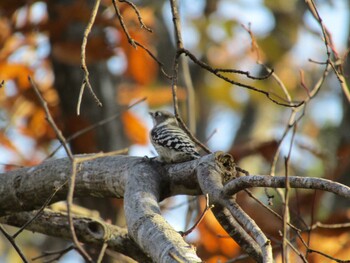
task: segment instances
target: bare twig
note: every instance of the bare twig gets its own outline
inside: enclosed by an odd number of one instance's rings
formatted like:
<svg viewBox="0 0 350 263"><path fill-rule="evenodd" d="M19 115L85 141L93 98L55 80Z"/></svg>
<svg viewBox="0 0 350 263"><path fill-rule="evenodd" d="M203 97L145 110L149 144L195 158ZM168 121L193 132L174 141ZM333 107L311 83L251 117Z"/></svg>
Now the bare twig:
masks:
<svg viewBox="0 0 350 263"><path fill-rule="evenodd" d="M307 229L307 231L312 230L319 228L328 229L335 229L346 228L350 228L350 222L345 223L331 224L324 224L320 222L317 222L311 226Z"/></svg>
<svg viewBox="0 0 350 263"><path fill-rule="evenodd" d="M92 260L91 258L83 248L80 244L75 232L74 224L73 220L72 209L74 193L74 188L75 184L76 174L78 170L79 164L89 160L91 160L105 156L118 155L116 154L124 153L125 149L123 150L119 150L114 152L106 153L102 153L96 154L92 156L82 157L75 157L73 158L72 167L72 173L70 178L69 187L67 195L67 212L70 230L72 234L72 238L74 243L78 250L87 261L91 262Z"/></svg>
<svg viewBox="0 0 350 263"><path fill-rule="evenodd" d="M289 262L289 252L287 247L289 239L289 234L290 232L288 228L288 224L290 220L289 203L289 193L290 189L289 180L289 166L289 162L291 154L296 131L296 125L294 125L293 128L293 132L291 140L289 149L288 154L285 158L285 187L284 204L283 225L283 238L282 247L283 259L285 263Z"/></svg>
<svg viewBox="0 0 350 263"><path fill-rule="evenodd" d="M139 21L139 22L141 26L141 28L143 28L149 32L153 33L152 29L145 25L143 21L142 17L137 7L136 6L136 5L129 1L125 0L119 0L119 2L125 3L129 5L135 12Z"/></svg>
<svg viewBox="0 0 350 263"><path fill-rule="evenodd" d="M173 210L189 204L189 203L194 202L198 199L197 198L196 196L194 197L193 197L187 200L175 205L168 207L160 206L162 210Z"/></svg>
<svg viewBox="0 0 350 263"><path fill-rule="evenodd" d="M268 211L277 218L283 221L282 215L281 217L277 212L276 212L262 202L255 196L252 193L252 192L247 189L243 190L260 205L265 209ZM298 232L301 232L301 230L289 222L286 223L294 230Z"/></svg>
<svg viewBox="0 0 350 263"><path fill-rule="evenodd" d="M95 0L95 2L90 19L86 28L84 32L84 35L81 47L81 67L84 72L84 77L80 90L77 105L77 115L80 115L80 109L85 86L87 86L89 90L96 102L98 106L102 107L102 104L96 95L92 88L89 78L89 72L86 65L86 48L88 35L90 34L92 26L93 26L101 0Z"/></svg>
<svg viewBox="0 0 350 263"><path fill-rule="evenodd" d="M245 71L234 69L227 69L215 68L214 71L214 73L220 73L218 72L227 73L232 73L244 75L248 78L255 80L264 80L270 77L274 72L274 70L272 69L268 70L268 73L265 75L260 77L254 76L251 75L249 71ZM265 64L264 67L266 68Z"/></svg>
<svg viewBox="0 0 350 263"><path fill-rule="evenodd" d="M79 242L78 238L77 238L74 226L73 219L72 210L74 191L75 183L77 167L77 159L73 157L72 167L72 171L71 176L69 182L69 187L67 197L67 212L69 225L72 236L73 241L77 249L84 258L86 260L89 262L92 262L92 259Z"/></svg>
<svg viewBox="0 0 350 263"><path fill-rule="evenodd" d="M53 129L60 142L63 146L70 160L73 161L73 155L62 133L57 126L54 121L52 117L48 108L47 103L43 98L38 88L35 83L29 75L28 78L33 88L43 107L45 111L46 117L47 120Z"/></svg>
<svg viewBox="0 0 350 263"><path fill-rule="evenodd" d="M312 225L314 221L315 213L315 203L317 191L316 189L313 194L313 198L311 202L312 206L311 204L310 219L310 225ZM311 235L312 231L309 227L310 230L307 231L307 244L309 248L311 240ZM306 253L306 255L307 257L310 251L307 250Z"/></svg>
<svg viewBox="0 0 350 263"><path fill-rule="evenodd" d="M134 40L131 36L126 26L122 15L118 6L116 2L116 0L112 0L113 5L117 16L121 26L127 38L130 45L136 49L137 47L138 46L142 48L152 59L156 61L162 73L166 78L171 79L172 77L165 72L163 63L159 61L157 57L146 47L137 41ZM119 2L123 2L134 5L135 4L130 3L127 1L121 1L119 0ZM143 24L144 23L139 20L142 26ZM138 9L134 9L137 14L136 10ZM137 15L141 18L141 16Z"/></svg>
<svg viewBox="0 0 350 263"><path fill-rule="evenodd" d="M307 251L307 253L316 253L321 255L325 257L340 263L349 263L350 261L350 260L341 260L333 257L320 251L313 249L310 248L306 243L302 237L300 233L297 233L298 236L302 243L305 247Z"/></svg>
<svg viewBox="0 0 350 263"><path fill-rule="evenodd" d="M28 78L38 97L41 103L45 110L46 118L55 132L59 140L65 149L67 154L69 158L72 163L72 173L69 182L69 190L67 196L67 201L68 219L71 230L72 236L73 241L76 247L78 252L84 257L84 259L91 263L92 260L88 254L80 244L76 236L74 229L73 221L71 211L75 183L76 169L76 161L70 149L67 144L66 140L62 134L62 133L58 128L53 119L51 115L46 102L43 98L35 84L33 80L29 76Z"/></svg>
<svg viewBox="0 0 350 263"><path fill-rule="evenodd" d="M54 191L45 202L42 206L33 217L24 224L16 233L11 236L14 238L15 238L24 230L37 218L38 218L43 211L50 203L52 199L55 195L68 181L66 181L66 182L55 189Z"/></svg>
<svg viewBox="0 0 350 263"><path fill-rule="evenodd" d="M188 60L186 57L182 57L181 60L182 69L184 82L186 91L186 110L187 120L188 126L190 131L194 133L196 132L196 124L195 97L195 93L191 76L190 71Z"/></svg>
<svg viewBox="0 0 350 263"><path fill-rule="evenodd" d="M344 260L338 259L327 254L320 251L308 248L309 249L307 249L309 253L316 253L321 255L327 258L340 263L349 263L350 261L350 260Z"/></svg>
<svg viewBox="0 0 350 263"><path fill-rule="evenodd" d="M184 237L190 234L200 223L203 219L205 215L208 211L214 207L214 205L210 205L209 202L209 195L207 194L205 195L206 201L206 206L204 210L197 221L196 222L192 227L184 232L181 232L181 235Z"/></svg>
<svg viewBox="0 0 350 263"><path fill-rule="evenodd" d="M217 132L217 131L216 127L209 135L206 139L205 143L208 143L211 139Z"/></svg>
<svg viewBox="0 0 350 263"><path fill-rule="evenodd" d="M71 245L67 247L66 248L54 251L45 251L43 254L36 257L32 258L33 261L44 258L45 257L55 256L48 261L45 262L51 262L59 260L61 257L70 251L76 248L75 247L74 245L73 245Z"/></svg>
<svg viewBox="0 0 350 263"><path fill-rule="evenodd" d="M29 262L26 258L21 250L16 243L14 238L9 234L7 232L0 223L0 230L3 234L8 240L16 251L23 261L23 262L27 263Z"/></svg>
<svg viewBox="0 0 350 263"><path fill-rule="evenodd" d="M220 78L229 83L257 92L263 94L270 100L276 104L281 106L290 107L299 107L304 104L304 101L298 102L289 102L282 98L278 95L272 92L267 91L259 89L255 87L235 81L225 76L204 62L199 60L189 51L185 49L181 49L183 50L178 51L178 53L183 53L187 56L196 64L210 72ZM274 98L277 98L281 100L281 101L279 101ZM273 74L270 71L269 74ZM280 102L284 100L286 102Z"/></svg>
<svg viewBox="0 0 350 263"><path fill-rule="evenodd" d="M128 40L129 44L135 48L136 49L137 47L134 40L131 36L124 22L124 20L122 16L119 8L116 2L116 0L112 0L113 5L117 16L121 26Z"/></svg>
<svg viewBox="0 0 350 263"><path fill-rule="evenodd" d="M179 123L192 140L207 153L211 153L211 151L202 143L196 138L188 128L180 116L178 106L177 87L178 79L179 59L182 53L184 53L180 51L185 49L184 48L181 33L181 28L180 19L178 11L177 0L170 0L172 16L173 18L173 23L175 31L176 47L176 56L175 54L173 65L172 86L173 104L175 117L176 117Z"/></svg>
<svg viewBox="0 0 350 263"><path fill-rule="evenodd" d="M167 74L164 68L164 64L160 61L159 60L149 49L137 41L134 40L134 42L137 46L141 47L144 51L146 51L149 56L154 60L155 60L159 67L162 73L166 78L171 80L172 79L172 75L171 77L168 73Z"/></svg>
<svg viewBox="0 0 350 263"><path fill-rule="evenodd" d="M104 242L106 243L103 243L102 247L97 260L97 263L101 263L103 259L105 253L108 246L108 243Z"/></svg>
<svg viewBox="0 0 350 263"><path fill-rule="evenodd" d="M307 259L306 258L288 239L286 239L286 242L289 247L292 248L292 249L301 259L304 263L308 263ZM290 262L288 261L282 261L285 262Z"/></svg>
<svg viewBox="0 0 350 263"><path fill-rule="evenodd" d="M244 255L241 255L235 258L230 259L230 260L225 261L225 263L233 263L241 261L245 261L244 262L250 258L250 256L246 254L242 254Z"/></svg>
<svg viewBox="0 0 350 263"><path fill-rule="evenodd" d="M173 18L173 22L175 33L176 45L176 50L177 50L176 54L174 58L172 69L173 70L172 81L172 88L173 102L174 112L176 117L179 118L178 100L177 95L178 72L179 66L179 58L181 54L177 52L183 48L183 44L181 35L180 26L180 18L178 12L177 0L170 0L172 16Z"/></svg>
<svg viewBox="0 0 350 263"><path fill-rule="evenodd" d="M145 97L131 104L124 109L120 112L113 115L95 123L83 129L78 131L70 136L66 138L66 142L69 142L78 137L90 131L111 121L112 121L117 118L124 112L130 109L140 103L146 100L146 97ZM62 146L62 144L60 144L56 149L51 152L52 153L45 158L47 159L53 156Z"/></svg>
<svg viewBox="0 0 350 263"><path fill-rule="evenodd" d="M334 45L331 35L328 30L324 24L322 19L317 9L315 2L312 0L305 0L306 4L310 11L313 16L318 23L320 25L323 37L323 43L324 41L327 56L326 67L329 66L332 68L339 82L344 94L348 101L349 103L350 101L350 92L343 74L342 64ZM335 63L334 61L332 61L331 55L333 55L335 59Z"/></svg>

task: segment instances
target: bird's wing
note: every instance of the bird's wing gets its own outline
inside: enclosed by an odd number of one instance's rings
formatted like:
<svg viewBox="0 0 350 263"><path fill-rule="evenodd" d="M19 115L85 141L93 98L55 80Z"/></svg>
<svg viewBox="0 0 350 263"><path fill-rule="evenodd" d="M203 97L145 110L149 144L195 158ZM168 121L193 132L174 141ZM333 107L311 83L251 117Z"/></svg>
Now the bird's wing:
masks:
<svg viewBox="0 0 350 263"><path fill-rule="evenodd" d="M153 129L151 133L152 140L157 144L172 149L176 151L183 152L190 154L192 154L199 157L200 156L196 148L194 143L184 131L180 128L175 126L170 126L172 127L161 127Z"/></svg>

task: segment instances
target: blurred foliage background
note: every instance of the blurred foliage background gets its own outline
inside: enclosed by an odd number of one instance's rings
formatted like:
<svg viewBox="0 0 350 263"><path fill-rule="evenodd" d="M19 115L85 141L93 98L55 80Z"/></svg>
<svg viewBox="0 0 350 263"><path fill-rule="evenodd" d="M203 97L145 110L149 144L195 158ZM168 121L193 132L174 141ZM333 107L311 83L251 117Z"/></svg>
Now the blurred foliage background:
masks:
<svg viewBox="0 0 350 263"><path fill-rule="evenodd" d="M56 122L67 138L81 130L122 111L121 116L71 140L70 145L74 153L105 152L129 147L129 155L151 156L155 153L147 138L151 123L147 111L160 108L172 110L171 82L162 75L157 64L144 50L132 47L123 33L110 1L103 0L88 41L86 52L91 84L104 107L98 107L87 89L83 96L80 117L75 113L83 74L80 65L83 34L90 17L93 1L71 0L41 1L1 0L0 5L0 81L4 80L0 93L0 170L4 171L37 164L50 157L59 144L52 129L45 119L45 114L28 80L29 75L33 77L48 104ZM196 0L192 1L179 1L185 47L203 61L216 68L232 68L247 71L256 76L266 73L261 65L255 63L258 59L274 70L291 94L293 101L303 101L322 74L325 67L308 60L325 61L327 57L319 25L315 22L303 1L257 0L216 0L210 1ZM284 131L288 125L291 108L276 105L261 94L225 82L190 62L190 73L195 91L195 106L190 110L196 114L196 136L208 144L212 151L221 150L231 152L239 166L254 174L270 174L273 160ZM306 105L304 114L298 124L288 169L290 175L323 177L350 185L350 109L335 75L331 73L316 96ZM170 9L168 1L133 1L139 9L144 22L153 32L142 30L134 10L124 3L117 3L132 37L153 52L164 65L164 70L170 74L175 50ZM292 223L303 229L318 221L329 223L349 222L350 217L349 202L319 191L292 190L290 204ZM216 222L213 216L208 214L195 232L187 238L197 246L199 255L207 262L224 262L239 255L241 251ZM332 37L339 56L344 58L345 78L349 75L347 60L349 29L349 2L345 0L320 0L315 2L322 18ZM309 245L337 258L349 259L350 236L346 229L318 229L303 234ZM244 193L237 195L241 204L273 242L278 262L280 258L281 238L278 232L283 224ZM65 247L64 241L26 232L20 236L19 243L25 254L30 258L40 255L44 250ZM122 200L78 200L80 204L99 211L101 216L123 226ZM187 204L171 208L187 199L179 197L164 201L164 213L172 224L181 231L195 219L185 219ZM227 74L233 80L279 94L283 94L278 84L271 78L262 81L249 79L242 75ZM20 262L19 257L5 239L0 239L0 262ZM280 156L276 166L276 175L285 175L284 159L291 145L291 131L282 142ZM273 190L267 190L274 197L269 200L265 192L260 189L253 192L265 203L272 202L271 209L282 212L281 201ZM182 116L186 121L186 91L183 71L180 71L180 82L178 94ZM308 262L332 262L318 254L308 254ZM252 39L246 29L250 26L259 47L259 57L251 45ZM128 111L124 108L144 96L147 100ZM63 257L62 262L81 259L73 253ZM106 260L119 262L128 260L106 255ZM53 158L66 156L62 149L54 154ZM295 241L301 251L306 251L302 245Z"/></svg>

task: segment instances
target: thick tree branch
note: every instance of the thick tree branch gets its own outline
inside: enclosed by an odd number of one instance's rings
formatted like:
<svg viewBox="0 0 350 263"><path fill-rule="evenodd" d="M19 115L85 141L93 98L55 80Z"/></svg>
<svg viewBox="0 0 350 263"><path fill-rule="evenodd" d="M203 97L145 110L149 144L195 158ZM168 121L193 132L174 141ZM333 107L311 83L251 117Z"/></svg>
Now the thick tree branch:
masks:
<svg viewBox="0 0 350 263"><path fill-rule="evenodd" d="M171 227L162 216L159 206L160 197L163 191L168 190L160 188L162 179L158 171L162 169L161 165L155 165L155 167L148 167L137 174L130 172L130 177L137 177L139 180L128 180L126 185L124 203L125 212L129 233L144 250L145 252L150 254L152 258L159 262L186 262L201 262L201 260L196 254L194 249L183 240L182 236Z"/></svg>
<svg viewBox="0 0 350 263"><path fill-rule="evenodd" d="M224 196L223 191L223 185L226 180L235 176L236 176L235 166L232 157L226 154L215 153L216 162L208 162L205 156L199 166L198 179L200 186L204 193L209 194L209 199L214 206L224 207L227 209L218 212L225 212L226 215L233 218L228 222L223 222L226 226L228 223L233 224L236 220L242 227L236 229L235 233L236 239L244 250L258 262L273 262L271 243L252 219L236 204L235 199L228 196ZM249 232L256 242L252 242L250 238L247 237ZM223 221L222 216L218 215L219 220ZM210 163L211 165L205 164Z"/></svg>
<svg viewBox="0 0 350 263"><path fill-rule="evenodd" d="M151 260L128 235L127 230L114 225L109 224L99 219L80 216L74 216L73 221L76 234L79 240L87 244L99 245L106 243L109 249L122 253L140 262L151 262ZM71 239L71 234L66 213L57 212L47 209L45 209L36 220L31 223L26 229L29 230L60 238ZM30 212L25 212L15 213L11 215L0 218L0 222L9 225L20 227L33 217L34 217L37 211L32 211Z"/></svg>
<svg viewBox="0 0 350 263"><path fill-rule="evenodd" d="M285 188L286 181L284 176L281 177L264 175L250 175L248 176L240 177L235 179L231 181L225 185L224 190L225 195L233 195L244 189L254 187L264 187L281 188ZM289 183L291 188L316 189L331 192L338 195L346 198L350 198L350 187L333 181L321 178L291 176L290 176L289 177Z"/></svg>
<svg viewBox="0 0 350 263"><path fill-rule="evenodd" d="M241 246L249 255L259 262L272 262L271 244L252 219L236 204L234 194L248 187L285 187L285 177L259 176L246 176L236 178L235 165L231 156L218 152L189 162L166 165L145 158L125 156L105 156L82 162L76 174L75 197L84 197L88 196L124 198L124 203L129 233L144 252L157 262L196 262L200 261L195 252L165 220L160 214L159 201L170 196L181 194L194 195L209 194L210 203L215 205L213 212L225 229ZM41 207L57 188L61 187L52 199L52 202L66 199L68 188L66 183L71 174L72 164L68 158L50 160L34 167L15 170L0 175L0 215L7 215L8 222L15 222L16 212L22 212L18 215L27 215L23 212ZM298 188L319 189L332 192L345 197L350 198L350 188L344 185L326 179L289 176L290 188ZM42 232L50 235L52 219L42 222ZM37 223L39 228L42 216L32 222L27 229L32 229ZM31 217L27 216L17 225L22 226Z"/></svg>
<svg viewBox="0 0 350 263"><path fill-rule="evenodd" d="M262 262L263 257L260 249L258 244L245 230L235 219L227 208L224 208L220 205L215 205L212 210L216 218L229 235L241 246L244 251L258 262Z"/></svg>
<svg viewBox="0 0 350 263"><path fill-rule="evenodd" d="M48 160L37 166L15 170L0 175L0 215L5 215L11 212L29 211L41 207L54 190L62 185L62 188L52 199L51 203L66 199L68 187L65 183L71 175L71 162L67 157L62 159ZM108 156L95 159L81 163L80 168L77 172L76 177L74 197L109 197L124 198L124 193L125 185L128 180L138 180L130 178L130 174L139 174L155 164L140 157L120 156ZM196 182L195 167L199 160L178 164L171 166L165 166L162 175L164 185L168 185L165 190L161 194L161 199L178 194L185 194L196 195L201 194L200 188ZM176 182L181 182L177 187Z"/></svg>

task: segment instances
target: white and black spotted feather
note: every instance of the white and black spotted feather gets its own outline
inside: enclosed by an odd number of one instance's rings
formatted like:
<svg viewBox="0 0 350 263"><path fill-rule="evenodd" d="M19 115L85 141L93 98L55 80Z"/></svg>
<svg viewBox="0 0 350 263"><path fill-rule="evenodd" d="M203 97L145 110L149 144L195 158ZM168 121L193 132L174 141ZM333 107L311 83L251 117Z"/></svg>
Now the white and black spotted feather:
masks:
<svg viewBox="0 0 350 263"><path fill-rule="evenodd" d="M150 133L151 141L159 155L161 161L168 163L182 162L194 159L201 157L200 156L196 148L194 143L184 131L179 126L176 119L172 114L167 112L158 111L154 113L150 113L154 121L155 126L153 128Z"/></svg>

